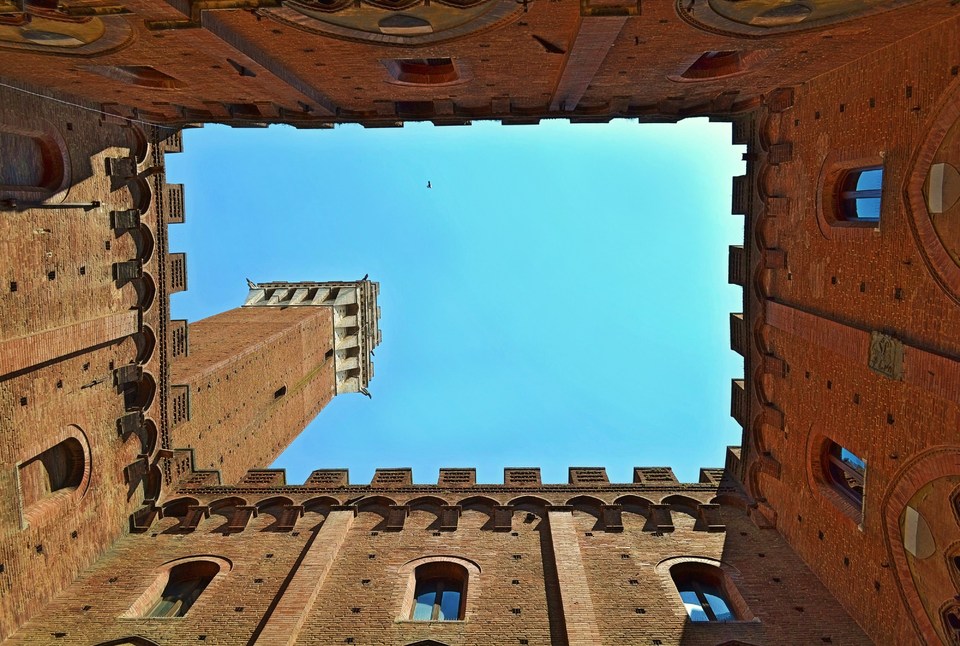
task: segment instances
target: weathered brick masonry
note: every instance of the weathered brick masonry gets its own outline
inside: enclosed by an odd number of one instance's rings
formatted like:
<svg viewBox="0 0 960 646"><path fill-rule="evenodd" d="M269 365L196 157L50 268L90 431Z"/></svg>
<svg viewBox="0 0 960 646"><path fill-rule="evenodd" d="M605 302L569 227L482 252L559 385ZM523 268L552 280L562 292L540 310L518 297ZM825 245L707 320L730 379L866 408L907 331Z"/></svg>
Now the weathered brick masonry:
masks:
<svg viewBox="0 0 960 646"><path fill-rule="evenodd" d="M960 335L960 8L945 0L741 2L731 0L350 2L158 0L0 2L0 637L13 643L596 644L960 644ZM189 123L397 126L412 118L450 126L488 117L519 125L561 115L576 121L672 121L695 114L732 123L733 143L746 144L747 174L733 181L732 211L745 219L744 244L731 248L729 281L744 287L743 311L731 315L731 345L744 356L744 373L732 382L731 414L745 427L741 446L729 449L724 470L704 470L700 483L679 484L665 468L638 469L633 484L609 484L601 469L572 469L567 485L541 485L536 469L507 469L503 485L475 484L472 470L443 469L437 485L414 485L407 470L380 470L370 485L349 484L345 472L316 472L301 486L265 468L336 393L364 392L373 374L369 351L379 342L375 282L254 284L245 306L195 323L169 320L169 294L187 288L186 259L167 250L167 225L185 221L183 188L164 181L163 154L181 150L179 127ZM465 601L460 621L412 621L417 572L461 572ZM147 618L172 572L214 571L209 584L183 618ZM723 589L736 621L690 621L678 592L684 575ZM883 180L872 199L853 180L879 169ZM859 217L857 197L879 200L878 217ZM864 473L851 473L849 453L864 461Z"/></svg>

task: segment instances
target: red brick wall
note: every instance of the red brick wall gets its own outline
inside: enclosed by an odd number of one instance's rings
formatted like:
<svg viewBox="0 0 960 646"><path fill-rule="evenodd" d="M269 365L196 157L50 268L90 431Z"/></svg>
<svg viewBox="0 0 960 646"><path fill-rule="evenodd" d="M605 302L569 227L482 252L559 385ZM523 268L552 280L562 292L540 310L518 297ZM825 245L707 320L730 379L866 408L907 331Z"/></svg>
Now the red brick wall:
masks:
<svg viewBox="0 0 960 646"><path fill-rule="evenodd" d="M606 643L715 644L732 638L751 643L804 643L867 644L867 638L826 592L775 531L757 529L737 506L722 507L726 532L703 532L681 508L714 498L716 485L681 485L676 488L611 485L600 488L556 486L528 489L481 485L453 490L426 486L383 488L360 486L330 490L265 484L261 487L202 488L182 491L209 506L229 492L251 505L280 494L308 509L291 530L267 531L276 518L264 512L228 539L221 534L224 518L216 514L185 534L178 534L176 517L159 522L148 535L130 535L51 606L45 616L24 627L15 643L35 643L58 629L66 634L57 643L74 644L138 634L164 644L210 643L241 644L269 624L281 584L298 569L297 558L311 550L308 536L318 530L317 541L325 538L323 516L309 502L328 495L328 504L365 494L368 500L382 495L411 508L400 531L385 528L384 509L360 501L357 518L333 532L346 534L325 579L316 578L317 594L299 633L286 633L300 644L369 644L394 645L430 638L452 645L541 644L576 643L560 601L564 579L557 572L579 557L587 575L574 582L597 611L592 633ZM658 564L674 556L716 559L735 573L735 585L755 618L722 625L695 625L688 621L673 583ZM230 560L233 570L209 588L185 618L164 620L118 618L136 602L164 562L204 553ZM464 559L480 570L470 575L464 622L416 622L407 620L411 561L436 555ZM554 550L553 528L542 505L547 501L562 505L582 493L610 503L625 494L678 502L672 513L676 531L658 535L647 529L642 515L624 513L623 532L604 532L590 504L575 505L566 535L573 539L568 553ZM488 504L466 505L455 531L438 529L438 504L454 504L476 495L488 496ZM492 531L490 504L515 502L510 531ZM304 583L293 578L287 591L301 600ZM85 605L94 606L84 613L74 612ZM670 494L687 495L680 502Z"/></svg>
<svg viewBox="0 0 960 646"><path fill-rule="evenodd" d="M294 307L290 308L238 308L189 325L189 355L175 358L171 367L172 384L189 384L191 420L172 428L172 447L193 448L196 469L219 469L224 482L234 482L251 467L267 467L334 396L334 360L325 356L333 344L332 310L328 308ZM275 393L284 385L287 394L275 399Z"/></svg>
<svg viewBox="0 0 960 646"><path fill-rule="evenodd" d="M960 411L954 394L960 386L960 338L948 332L960 323L956 302L934 279L914 236L911 215L903 191L926 131L935 120L939 101L957 85L955 44L960 36L958 23L951 20L795 87L793 105L781 113L758 113L755 152L788 142L793 156L778 165L763 157L754 168L758 190L752 215L758 231L748 231L748 243L785 251L786 264L763 269L759 247L754 246L754 282L745 289L760 342L748 360L754 415L764 403L783 413L783 428L753 417L743 437L755 460L768 450L767 465L754 461L747 478L753 494L773 513L777 528L841 604L877 642L916 643L919 638L900 586L913 587L909 574L895 569L888 543L901 540L896 522L903 508L887 506L887 498L913 458L929 447L955 444ZM833 226L830 169L881 163L885 172L880 229ZM868 463L862 526L845 511L840 497L823 484L818 451L825 437L849 449ZM872 330L890 335L906 343L903 381L883 376L867 367ZM773 354L786 364L786 373L763 372L763 353ZM942 587L929 602L936 607L957 593ZM765 305L760 295L777 302Z"/></svg>

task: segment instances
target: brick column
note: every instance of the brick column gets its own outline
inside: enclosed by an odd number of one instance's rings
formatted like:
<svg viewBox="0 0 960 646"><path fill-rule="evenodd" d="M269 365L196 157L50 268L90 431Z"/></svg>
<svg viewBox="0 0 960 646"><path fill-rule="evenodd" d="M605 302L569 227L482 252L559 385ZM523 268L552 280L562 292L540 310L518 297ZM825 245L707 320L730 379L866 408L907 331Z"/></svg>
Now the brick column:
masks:
<svg viewBox="0 0 960 646"><path fill-rule="evenodd" d="M571 510L548 510L551 537L569 646L595 646L601 643L596 618L581 556L577 532Z"/></svg>
<svg viewBox="0 0 960 646"><path fill-rule="evenodd" d="M295 643L305 620L308 615L353 522L355 514L353 510L333 510L313 539L305 555L276 606L266 619L261 632L254 643L265 646L289 645Z"/></svg>

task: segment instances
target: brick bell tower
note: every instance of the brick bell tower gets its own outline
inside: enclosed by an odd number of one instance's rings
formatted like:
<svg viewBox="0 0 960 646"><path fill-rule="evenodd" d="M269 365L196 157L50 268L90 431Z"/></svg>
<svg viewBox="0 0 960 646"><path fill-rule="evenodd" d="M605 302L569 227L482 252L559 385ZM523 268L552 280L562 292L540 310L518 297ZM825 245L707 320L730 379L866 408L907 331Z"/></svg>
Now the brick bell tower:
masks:
<svg viewBox="0 0 960 646"><path fill-rule="evenodd" d="M235 483L248 469L268 467L332 398L343 393L364 393L373 375L372 350L380 343L378 295L379 284L365 279L352 282L277 282L257 284L248 281L250 291L243 306L187 325L188 352L171 363L171 446L175 449L192 449L195 470L218 470L223 483Z"/></svg>

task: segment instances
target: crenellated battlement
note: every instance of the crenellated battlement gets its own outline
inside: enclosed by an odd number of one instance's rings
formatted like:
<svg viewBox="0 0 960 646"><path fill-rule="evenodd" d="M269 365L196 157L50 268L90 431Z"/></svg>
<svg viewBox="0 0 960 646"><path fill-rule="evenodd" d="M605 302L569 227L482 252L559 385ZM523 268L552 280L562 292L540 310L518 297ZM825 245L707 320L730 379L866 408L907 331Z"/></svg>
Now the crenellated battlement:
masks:
<svg viewBox="0 0 960 646"><path fill-rule="evenodd" d="M463 510L481 511L490 517L489 530L510 532L514 512L544 515L548 511L579 511L597 517L603 532L623 531L622 514L631 513L646 517L646 530L666 533L674 530L674 513L692 517L690 529L718 533L725 530L720 505L731 505L746 511L751 503L737 482L726 476L724 469L701 469L699 483L680 483L668 467L635 467L632 483L610 483L603 467L569 467L568 483L541 483L539 468L505 468L502 483L476 483L475 468L442 468L436 484L414 484L412 468L377 468L369 484L350 484L347 469L321 469L313 471L303 484L287 484L284 469L252 469L234 485L211 484L210 476L187 480L175 495L155 510L156 520L151 532L190 533L207 521L221 524L217 531L240 532L250 527L263 528L265 521L272 531L292 531L300 517L310 514L324 516L334 510L352 511L354 515L371 513L383 517L384 528L393 532L404 529L406 518L416 511L435 514L440 530L455 531Z"/></svg>
<svg viewBox="0 0 960 646"><path fill-rule="evenodd" d="M202 493L277 491L289 492L344 491L368 492L375 491L410 492L437 491L567 491L572 489L607 490L613 491L626 490L670 491L681 490L699 491L736 490L740 486L724 468L701 468L698 483L681 483L669 467L634 467L632 483L609 482L605 467L569 467L567 483L542 483L539 467L505 467L502 482L488 483L477 483L475 468L440 468L436 483L415 483L412 468L377 468L369 483L350 483L349 469L319 469L312 471L302 484L287 483L286 469L251 469L234 485L221 485L217 470L199 471L182 482L179 492Z"/></svg>

